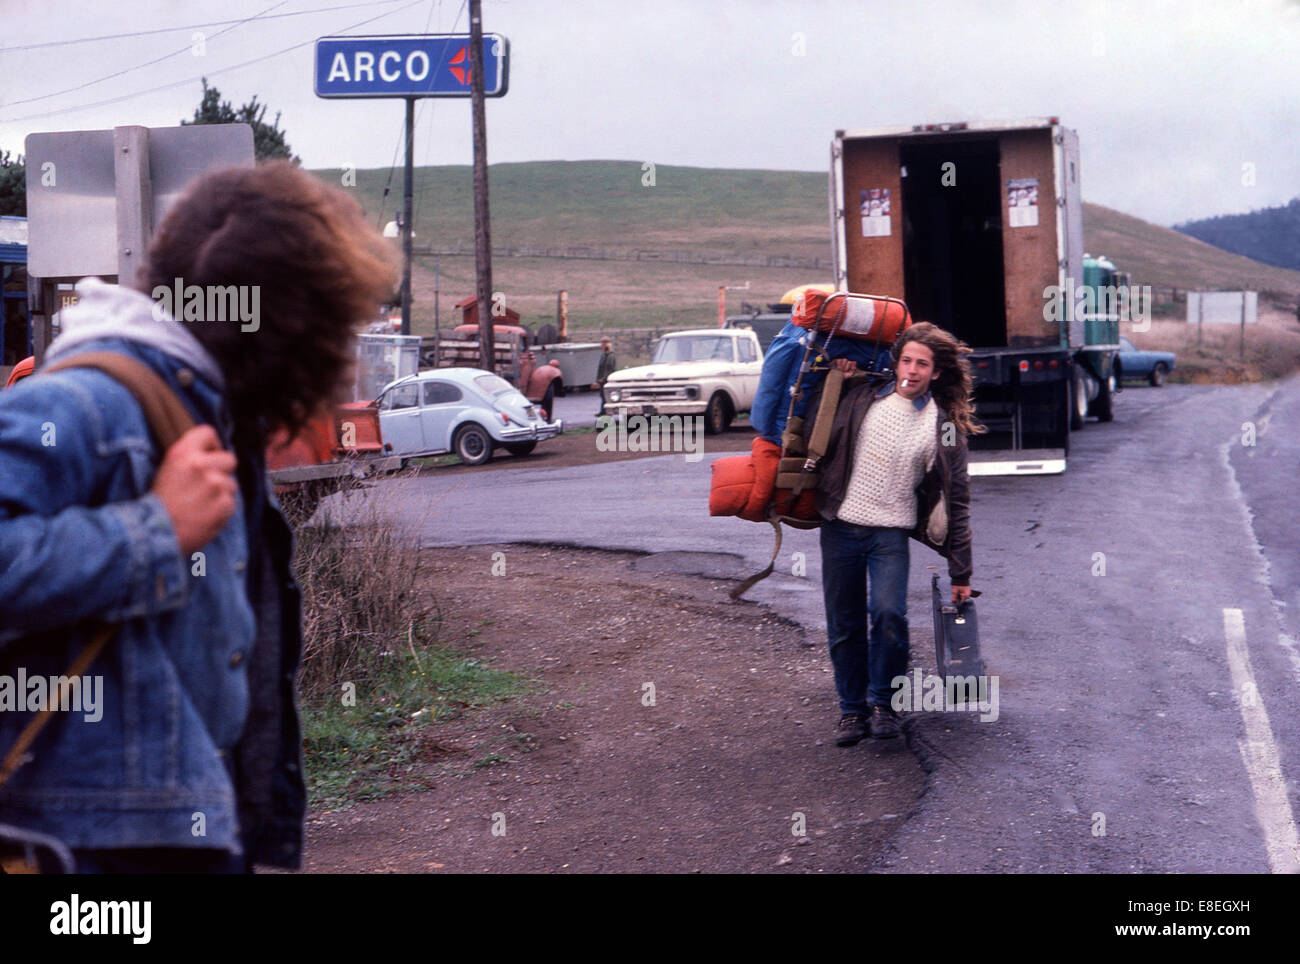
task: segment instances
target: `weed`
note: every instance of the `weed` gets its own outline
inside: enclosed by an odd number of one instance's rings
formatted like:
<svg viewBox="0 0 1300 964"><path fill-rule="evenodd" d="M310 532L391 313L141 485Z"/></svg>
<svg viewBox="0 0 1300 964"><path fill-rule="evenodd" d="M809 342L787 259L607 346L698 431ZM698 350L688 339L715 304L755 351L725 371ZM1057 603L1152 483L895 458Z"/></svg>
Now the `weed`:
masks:
<svg viewBox="0 0 1300 964"><path fill-rule="evenodd" d="M529 687L527 679L517 674L492 668L482 659L468 658L452 650L429 643L425 636L428 626L421 627L409 652L398 650L375 671L367 685L358 686L355 701L344 701L336 694L304 700L302 711L304 758L312 807L336 808L349 800L378 798L399 788L424 785L419 776L430 756L444 749L436 743L436 723L457 718L466 710L517 696Z"/></svg>

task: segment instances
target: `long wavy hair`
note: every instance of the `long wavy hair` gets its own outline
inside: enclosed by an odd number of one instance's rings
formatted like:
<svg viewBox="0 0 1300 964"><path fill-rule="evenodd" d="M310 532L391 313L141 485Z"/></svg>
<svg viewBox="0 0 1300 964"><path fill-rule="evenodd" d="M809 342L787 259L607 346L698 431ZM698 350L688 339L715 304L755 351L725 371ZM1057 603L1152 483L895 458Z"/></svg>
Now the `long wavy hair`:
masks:
<svg viewBox="0 0 1300 964"><path fill-rule="evenodd" d="M355 360L355 334L391 293L395 277L394 255L353 198L285 160L253 167L215 170L194 179L158 226L136 285L147 294L159 286L170 288L180 278L185 286L259 286L259 320L255 330L242 331L239 322L209 321L190 323L188 328L213 356L225 378L238 444L262 448L268 435L280 428L294 434L337 395Z"/></svg>
<svg viewBox="0 0 1300 964"><path fill-rule="evenodd" d="M964 356L973 350L944 329L928 322L917 322L905 330L894 343L891 349L893 364L896 370L903 349L908 343L916 342L929 347L934 357L934 373L930 389L937 404L948 413L960 431L967 436L987 433L987 427L974 421L973 381L968 362Z"/></svg>

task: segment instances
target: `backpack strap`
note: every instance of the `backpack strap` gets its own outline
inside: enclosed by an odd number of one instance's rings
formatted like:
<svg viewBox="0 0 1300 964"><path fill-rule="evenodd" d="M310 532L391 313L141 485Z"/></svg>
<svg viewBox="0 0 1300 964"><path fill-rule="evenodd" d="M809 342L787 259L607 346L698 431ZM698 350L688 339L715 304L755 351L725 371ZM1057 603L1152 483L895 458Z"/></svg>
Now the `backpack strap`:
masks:
<svg viewBox="0 0 1300 964"><path fill-rule="evenodd" d="M30 720L23 729L0 763L0 788L25 761L28 749L49 721L56 705L61 705L67 688L71 686L73 680L83 675L104 647L116 633L117 625L100 625L95 629L91 639L75 658L65 674L65 678L59 685L59 692L48 694L46 707Z"/></svg>
<svg viewBox="0 0 1300 964"><path fill-rule="evenodd" d="M774 527L775 541L772 557L765 569L749 577L730 591L730 598L735 601L739 601L740 597L754 585L772 573L782 542L782 534L779 522L769 519L770 524Z"/></svg>
<svg viewBox="0 0 1300 964"><path fill-rule="evenodd" d="M775 489L790 489L790 504L794 501L810 483L815 485L819 480L816 469L827 448L844 380L843 370L832 367L825 378L816 418L806 451L801 458L782 458Z"/></svg>
<svg viewBox="0 0 1300 964"><path fill-rule="evenodd" d="M155 440L164 452L186 431L196 423L178 397L160 376L143 363L116 352L86 352L42 368L41 373L80 367L93 368L104 372L127 388L140 404ZM0 763L0 788L25 760L28 749L50 720L53 707L62 702L63 692L49 695L47 706L27 723ZM60 686L70 686L72 679L83 675L117 631L117 624L100 624L95 627L87 644L78 654L65 674L66 680Z"/></svg>
<svg viewBox="0 0 1300 964"><path fill-rule="evenodd" d="M826 374L817 417L808 447L805 471L812 471L825 452L829 441L832 425L841 395L845 372L835 366Z"/></svg>
<svg viewBox="0 0 1300 964"><path fill-rule="evenodd" d="M39 369L41 374L80 367L97 369L110 376L128 389L140 404L155 440L164 452L186 431L196 424L182 402L162 378L144 363L116 352L105 351L82 353Z"/></svg>

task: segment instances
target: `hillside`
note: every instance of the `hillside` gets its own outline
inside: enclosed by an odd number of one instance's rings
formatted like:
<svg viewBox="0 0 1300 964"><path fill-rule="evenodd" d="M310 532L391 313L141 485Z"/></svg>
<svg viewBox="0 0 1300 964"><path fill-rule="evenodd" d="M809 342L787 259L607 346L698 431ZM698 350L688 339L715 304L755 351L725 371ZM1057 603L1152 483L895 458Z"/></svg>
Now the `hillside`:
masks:
<svg viewBox="0 0 1300 964"><path fill-rule="evenodd" d="M1177 226L1178 230L1218 247L1268 264L1300 270L1300 196L1286 204L1239 214L1226 215L1189 222Z"/></svg>
<svg viewBox="0 0 1300 964"><path fill-rule="evenodd" d="M1273 293L1273 300L1294 304L1300 300L1300 271L1270 266L1220 249L1184 234L1099 205L1084 203L1085 244L1089 252L1103 254L1116 263L1132 271L1135 283L1164 287L1218 289L1245 289Z"/></svg>
<svg viewBox="0 0 1300 964"><path fill-rule="evenodd" d="M794 284L830 279L826 175L819 173L656 166L653 186L643 185L642 163L634 161L557 161L491 165L490 173L493 247L573 248L587 245L608 256L634 257L638 249L660 258L711 259L716 263L538 257L496 257L493 285L531 326L554 319L556 290L568 289L571 328L710 324L716 316L717 286L750 283L749 292L730 292L728 305L773 300ZM1105 255L1133 272L1134 282L1161 287L1251 288L1276 293L1279 301L1300 302L1300 272L1267 266L1217 249L1185 235L1097 205L1084 204L1086 250ZM439 258L442 325L450 324L453 303L473 291L472 175L469 166L417 168L415 203L416 244L460 249L464 254ZM356 171L356 195L377 223L391 220L401 204L402 171ZM433 257L417 257L414 281L416 331L433 330ZM342 171L318 171L324 179L340 184ZM791 266L780 266L781 258L796 259Z"/></svg>

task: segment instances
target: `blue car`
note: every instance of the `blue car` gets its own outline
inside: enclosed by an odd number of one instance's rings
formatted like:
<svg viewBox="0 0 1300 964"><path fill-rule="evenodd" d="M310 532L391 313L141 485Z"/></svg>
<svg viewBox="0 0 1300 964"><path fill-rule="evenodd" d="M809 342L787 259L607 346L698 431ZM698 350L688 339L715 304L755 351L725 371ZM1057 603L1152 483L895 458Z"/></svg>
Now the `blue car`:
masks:
<svg viewBox="0 0 1300 964"><path fill-rule="evenodd" d="M529 454L539 441L559 435L563 430L562 420L547 422L537 407L500 376L475 368L430 369L395 381L386 386L376 400L383 441L392 445L392 453L404 459L455 452L466 465L478 465L489 461L497 444L518 456Z"/></svg>
<svg viewBox="0 0 1300 964"><path fill-rule="evenodd" d="M1167 351L1138 350L1127 337L1120 337L1121 349L1118 354L1118 363L1121 377L1125 379L1142 378L1149 380L1151 385L1157 387L1162 386L1168 373L1173 370L1175 363L1175 354Z"/></svg>

